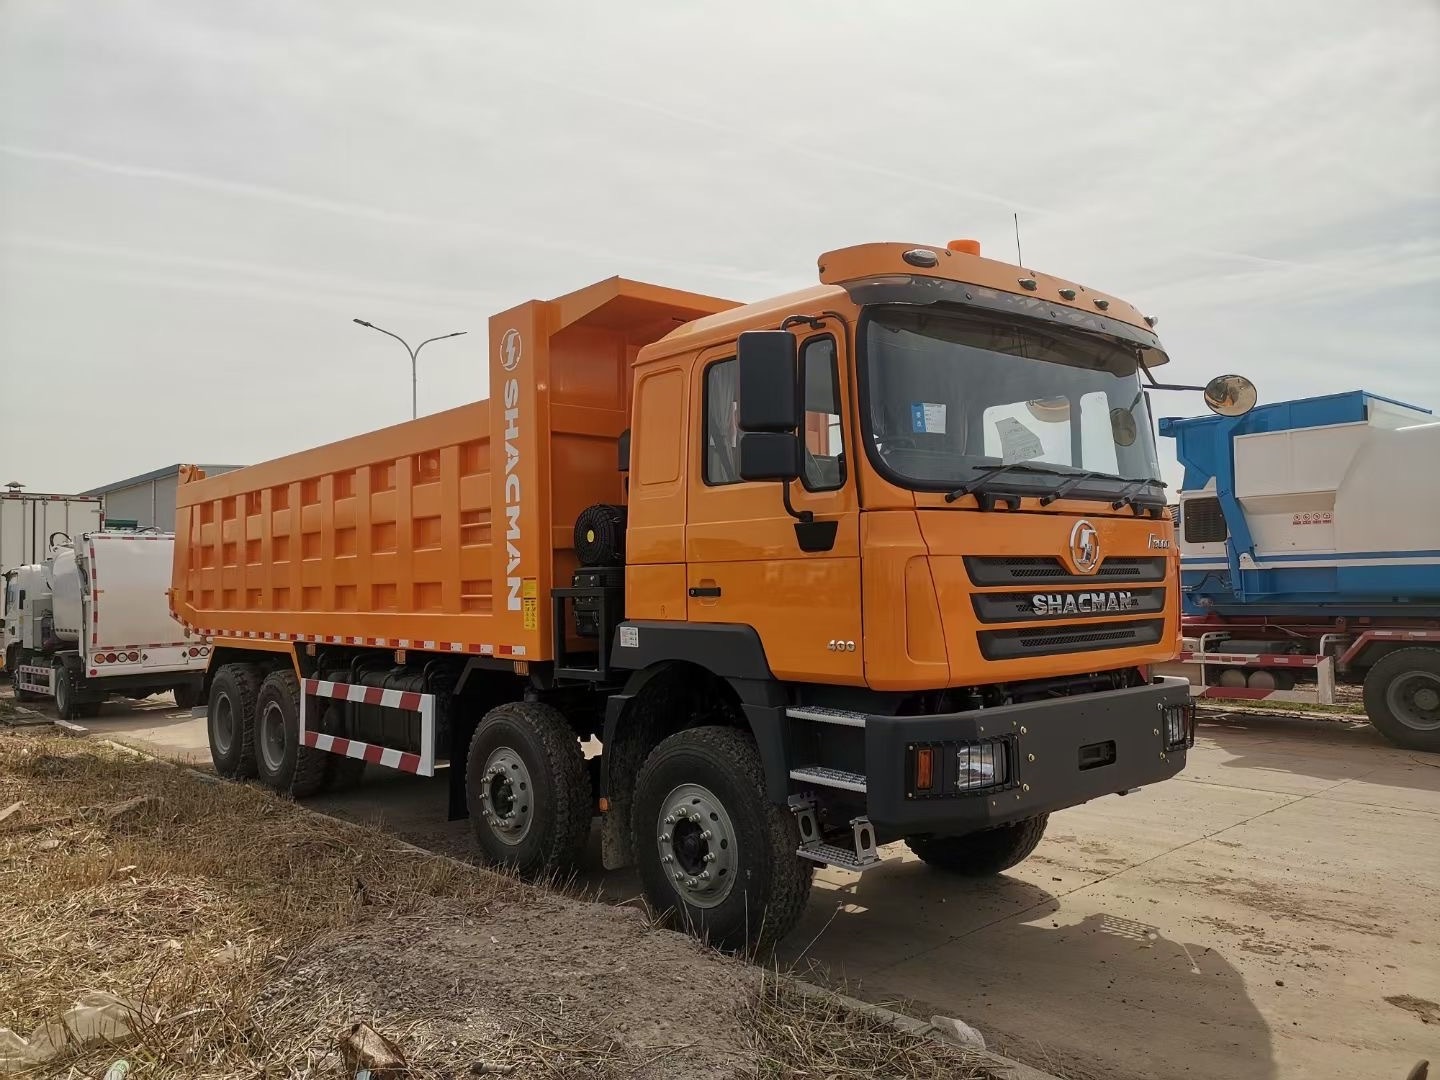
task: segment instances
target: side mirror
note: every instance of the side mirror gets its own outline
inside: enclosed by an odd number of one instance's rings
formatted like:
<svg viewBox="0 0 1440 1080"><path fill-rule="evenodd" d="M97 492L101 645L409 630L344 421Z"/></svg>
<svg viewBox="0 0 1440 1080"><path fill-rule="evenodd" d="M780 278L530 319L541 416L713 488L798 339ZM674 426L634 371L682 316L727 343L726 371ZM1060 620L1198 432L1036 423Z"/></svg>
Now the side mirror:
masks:
<svg viewBox="0 0 1440 1080"><path fill-rule="evenodd" d="M795 432L762 432L752 431L741 433L739 443L739 466L740 478L745 481L779 481L788 483L801 476L801 442Z"/></svg>
<svg viewBox="0 0 1440 1080"><path fill-rule="evenodd" d="M741 432L768 433L796 432L803 422L798 390L798 341L788 331L752 331L740 334L737 343L739 412L738 425Z"/></svg>
<svg viewBox="0 0 1440 1080"><path fill-rule="evenodd" d="M1204 400L1207 407L1215 414L1228 417L1237 417L1245 415L1255 407L1258 399L1258 391L1252 382L1242 375L1221 375L1211 380L1204 388Z"/></svg>

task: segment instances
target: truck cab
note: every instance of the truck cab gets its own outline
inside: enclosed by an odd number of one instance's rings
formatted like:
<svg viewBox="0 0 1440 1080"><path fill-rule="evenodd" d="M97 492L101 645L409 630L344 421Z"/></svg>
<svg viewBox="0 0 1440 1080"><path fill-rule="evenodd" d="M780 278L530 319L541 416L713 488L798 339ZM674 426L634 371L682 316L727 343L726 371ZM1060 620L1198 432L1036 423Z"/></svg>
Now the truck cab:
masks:
<svg viewBox="0 0 1440 1080"><path fill-rule="evenodd" d="M1158 340L1140 312L1114 297L978 257L969 249L869 245L821 257L822 286L693 321L640 352L636 366L626 542L625 604L611 663L642 670L675 655L702 657L724 679L785 688L783 708L761 693L743 703L754 729L768 732L785 770L771 777L773 796L820 807L820 831L847 834L852 818L869 821L879 842L911 836L920 842L1026 821L1067 805L1167 778L1183 767L1190 711L1184 682L1150 679L1148 665L1173 656L1179 634L1176 551L1158 466L1144 372L1167 362Z"/></svg>

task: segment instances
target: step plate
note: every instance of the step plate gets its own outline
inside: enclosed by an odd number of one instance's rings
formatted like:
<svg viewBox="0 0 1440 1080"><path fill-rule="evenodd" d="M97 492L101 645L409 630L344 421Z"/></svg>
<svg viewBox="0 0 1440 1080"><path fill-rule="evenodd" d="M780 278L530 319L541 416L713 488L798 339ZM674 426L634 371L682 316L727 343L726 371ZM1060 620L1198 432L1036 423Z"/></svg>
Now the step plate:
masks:
<svg viewBox="0 0 1440 1080"><path fill-rule="evenodd" d="M791 770L790 775L791 780L832 788L851 791L864 794L867 790L867 781L864 775L816 765L811 765Z"/></svg>
<svg viewBox="0 0 1440 1080"><path fill-rule="evenodd" d="M865 714L817 706L788 707L785 714L790 718L847 726L864 728L866 724Z"/></svg>
<svg viewBox="0 0 1440 1080"><path fill-rule="evenodd" d="M821 842L800 847L796 853L802 858L858 873L880 866L883 860L876 858L862 860L854 850L836 845Z"/></svg>

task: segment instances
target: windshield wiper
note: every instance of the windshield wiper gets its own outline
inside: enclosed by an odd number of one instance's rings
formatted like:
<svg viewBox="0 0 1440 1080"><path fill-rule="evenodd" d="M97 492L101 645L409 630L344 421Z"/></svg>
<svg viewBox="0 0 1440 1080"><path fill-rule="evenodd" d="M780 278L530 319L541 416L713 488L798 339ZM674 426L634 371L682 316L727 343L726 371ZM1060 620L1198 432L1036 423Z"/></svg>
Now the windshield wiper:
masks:
<svg viewBox="0 0 1440 1080"><path fill-rule="evenodd" d="M1111 504L1111 508L1117 510L1127 506L1135 506L1136 502L1131 493L1145 486L1155 486L1163 489L1167 488L1167 484L1157 479L1140 479L1132 482L1122 489Z"/></svg>
<svg viewBox="0 0 1440 1080"><path fill-rule="evenodd" d="M1039 473L1052 472L1053 470L1032 465L1025 461L1017 461L1000 465L985 472L979 476L947 494L945 498L946 503L953 502L968 495L981 492L990 480L1004 473L1014 470L1020 470Z"/></svg>
<svg viewBox="0 0 1440 1080"><path fill-rule="evenodd" d="M1106 477L1114 478L1112 474L1093 471L1083 471L1071 475L1050 492L1039 499L1040 506L1047 506L1060 499L1075 487L1085 480Z"/></svg>

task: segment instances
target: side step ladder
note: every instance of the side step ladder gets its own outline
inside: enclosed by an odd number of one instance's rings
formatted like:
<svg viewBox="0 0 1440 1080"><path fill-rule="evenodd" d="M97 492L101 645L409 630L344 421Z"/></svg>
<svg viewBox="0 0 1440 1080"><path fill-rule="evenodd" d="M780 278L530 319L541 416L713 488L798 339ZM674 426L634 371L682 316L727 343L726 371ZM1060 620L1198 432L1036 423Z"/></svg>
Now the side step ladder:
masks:
<svg viewBox="0 0 1440 1080"><path fill-rule="evenodd" d="M791 799L791 807L797 818L802 842L796 853L803 859L855 872L862 872L877 866L883 861L877 851L873 826L865 816L851 819L852 837L849 847L826 842L820 833L812 799L797 798ZM862 794L868 792L866 775L816 764L803 766L790 770L790 778L803 784ZM785 714L792 719L863 729L866 725L866 714L818 706L789 707Z"/></svg>
<svg viewBox="0 0 1440 1080"><path fill-rule="evenodd" d="M826 842L819 833L813 803L807 801L792 807L800 828L802 843L796 854L803 859L859 873L877 866L883 861L877 851L874 829L868 818L858 817L851 820L852 834L852 846L848 848Z"/></svg>

